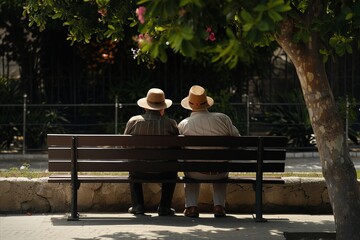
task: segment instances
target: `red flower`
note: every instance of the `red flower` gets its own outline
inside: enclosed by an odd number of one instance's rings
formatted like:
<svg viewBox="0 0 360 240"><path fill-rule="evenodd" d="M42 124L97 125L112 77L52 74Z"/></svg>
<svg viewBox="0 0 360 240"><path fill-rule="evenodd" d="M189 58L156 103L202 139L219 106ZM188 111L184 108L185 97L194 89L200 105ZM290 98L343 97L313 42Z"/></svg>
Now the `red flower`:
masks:
<svg viewBox="0 0 360 240"><path fill-rule="evenodd" d="M144 16L146 12L146 8L144 6L140 6L140 7L136 9L136 14L140 23L143 24L145 23L145 19Z"/></svg>
<svg viewBox="0 0 360 240"><path fill-rule="evenodd" d="M216 33L212 32L212 29L209 25L206 29L206 31L208 34L208 35L205 39L206 41L210 41L212 42L216 40L215 34Z"/></svg>
<svg viewBox="0 0 360 240"><path fill-rule="evenodd" d="M107 12L107 9L106 8L102 8L98 10L98 12L101 16L105 17L103 16L106 16Z"/></svg>
<svg viewBox="0 0 360 240"><path fill-rule="evenodd" d="M216 40L215 35L215 33L213 32L211 32L208 37L208 40L212 41L212 42Z"/></svg>

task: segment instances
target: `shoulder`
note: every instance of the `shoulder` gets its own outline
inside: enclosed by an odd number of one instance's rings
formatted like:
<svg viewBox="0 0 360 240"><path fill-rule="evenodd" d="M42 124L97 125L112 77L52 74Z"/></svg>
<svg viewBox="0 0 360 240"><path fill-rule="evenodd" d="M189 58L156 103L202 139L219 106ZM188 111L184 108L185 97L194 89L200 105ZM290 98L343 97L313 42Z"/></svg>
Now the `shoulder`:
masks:
<svg viewBox="0 0 360 240"><path fill-rule="evenodd" d="M128 122L132 122L136 121L140 119L144 119L142 115L134 115L136 116L132 116L128 121Z"/></svg>
<svg viewBox="0 0 360 240"><path fill-rule="evenodd" d="M137 116L133 116L128 120L127 125L134 125L138 123L139 122L145 121L144 117L141 115L135 115Z"/></svg>
<svg viewBox="0 0 360 240"><path fill-rule="evenodd" d="M214 116L225 117L229 117L225 114L220 112L211 112L209 113Z"/></svg>
<svg viewBox="0 0 360 240"><path fill-rule="evenodd" d="M217 112L212 113L216 116L223 118L229 119L231 118L227 115L223 113Z"/></svg>
<svg viewBox="0 0 360 240"><path fill-rule="evenodd" d="M164 121L167 121L172 124L175 125L177 125L176 119L175 121L174 119L167 117L163 118L166 120Z"/></svg>
<svg viewBox="0 0 360 240"><path fill-rule="evenodd" d="M188 117L180 121L178 125L183 125L187 124L190 118L191 117Z"/></svg>

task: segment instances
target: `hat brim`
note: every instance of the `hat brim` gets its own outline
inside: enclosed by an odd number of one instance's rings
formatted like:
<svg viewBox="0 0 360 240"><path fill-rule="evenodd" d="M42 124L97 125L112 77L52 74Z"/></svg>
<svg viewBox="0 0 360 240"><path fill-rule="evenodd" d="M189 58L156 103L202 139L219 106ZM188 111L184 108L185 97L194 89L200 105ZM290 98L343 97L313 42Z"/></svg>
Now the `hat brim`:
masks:
<svg viewBox="0 0 360 240"><path fill-rule="evenodd" d="M164 99L166 100L162 103L158 104L159 103L153 104L155 103L150 103L148 102L146 97L142 98L137 101L137 105L143 108L144 108L152 110L160 110L168 108L172 105L172 100L168 99Z"/></svg>
<svg viewBox="0 0 360 240"><path fill-rule="evenodd" d="M186 109L190 110L194 110L194 111L206 109L210 107L214 104L214 100L210 97L207 96L207 100L206 104L204 104L200 107L196 108L192 108L189 104L189 97L190 96L186 97L181 101L181 106Z"/></svg>

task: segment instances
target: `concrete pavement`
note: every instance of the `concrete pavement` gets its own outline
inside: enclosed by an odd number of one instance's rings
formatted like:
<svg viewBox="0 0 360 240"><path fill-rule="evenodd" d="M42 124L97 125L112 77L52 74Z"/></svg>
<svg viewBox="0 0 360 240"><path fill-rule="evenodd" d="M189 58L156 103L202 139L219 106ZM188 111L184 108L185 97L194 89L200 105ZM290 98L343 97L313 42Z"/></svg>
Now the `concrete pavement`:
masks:
<svg viewBox="0 0 360 240"><path fill-rule="evenodd" d="M306 239L304 238L285 238L284 233L292 234L297 233L322 233L331 234L333 237L335 230L334 220L332 215L263 215L269 222L261 223L254 223L252 214L230 214L225 218L214 218L212 214L201 214L199 219L186 218L180 212L174 217L158 217L156 213L151 213L145 216L136 217L126 213L90 213L82 215L83 219L79 221L67 221L65 214L21 215L0 215L0 240L66 240L70 239L83 240L94 239L98 240L107 239L213 239L225 240L230 239L268 240L287 239ZM334 239L336 238L321 238L324 239Z"/></svg>
<svg viewBox="0 0 360 240"><path fill-rule="evenodd" d="M81 221L73 222L67 221L65 214L42 214L36 215L0 214L0 240L58 240L65 240L69 239L80 240L96 239L94 240L111 239L210 239L232 240L242 238L252 240L301 239L305 240L311 238L285 238L284 234L307 233L326 233L333 234L335 230L334 220L332 215L289 214L285 215L264 215L269 221L265 223L255 223L251 214L228 214L228 217L221 219L215 219L212 214L201 214L199 219L185 218L180 212L174 217L159 217L154 213L139 217L135 217L126 213L86 213ZM321 172L320 160L317 155L305 156L296 154L287 157L286 172ZM14 156L10 159L0 158L0 170L7 169L14 167L20 168L23 163L30 163L30 170L47 170L47 155ZM360 158L356 156L353 160L356 168L360 170ZM324 239L335 239L332 234L332 238L321 238Z"/></svg>

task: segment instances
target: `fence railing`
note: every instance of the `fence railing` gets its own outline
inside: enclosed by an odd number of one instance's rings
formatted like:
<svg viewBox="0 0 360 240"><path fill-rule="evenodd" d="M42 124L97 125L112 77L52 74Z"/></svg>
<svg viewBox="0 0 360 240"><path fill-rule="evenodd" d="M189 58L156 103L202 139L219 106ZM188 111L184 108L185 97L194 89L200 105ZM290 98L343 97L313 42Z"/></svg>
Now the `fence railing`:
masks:
<svg viewBox="0 0 360 240"><path fill-rule="evenodd" d="M129 118L134 115L144 112L134 103L119 103L116 97L114 103L96 104L33 104L29 103L25 94L24 99L22 104L0 104L0 142L2 152L9 151L13 151L24 154L29 152L46 150L46 134L51 133L122 133ZM267 134L275 129L280 129L291 128L291 131L304 131L309 128L308 123L303 122L301 113L295 111L306 111L304 104L298 103L257 103L251 102L246 96L241 103L231 103L227 106L214 105L211 110L223 112L230 116L235 126L237 126L242 135L252 135ZM173 106L167 110L167 115L179 122L183 119L189 116L189 111L182 108L179 103L173 103ZM293 115L299 117L282 121L274 121L274 116L270 116L274 111L274 106L278 109L283 107L283 111L294 111ZM360 121L353 122L350 126L347 118L345 124L345 131L347 135L350 128L357 133L360 129ZM305 150L307 146L302 147L289 147L294 150L299 149ZM305 132L299 132L297 137L301 138L301 134L309 134ZM308 147L312 150L311 144ZM356 111L359 111L358 105ZM281 111L276 114L281 114Z"/></svg>

